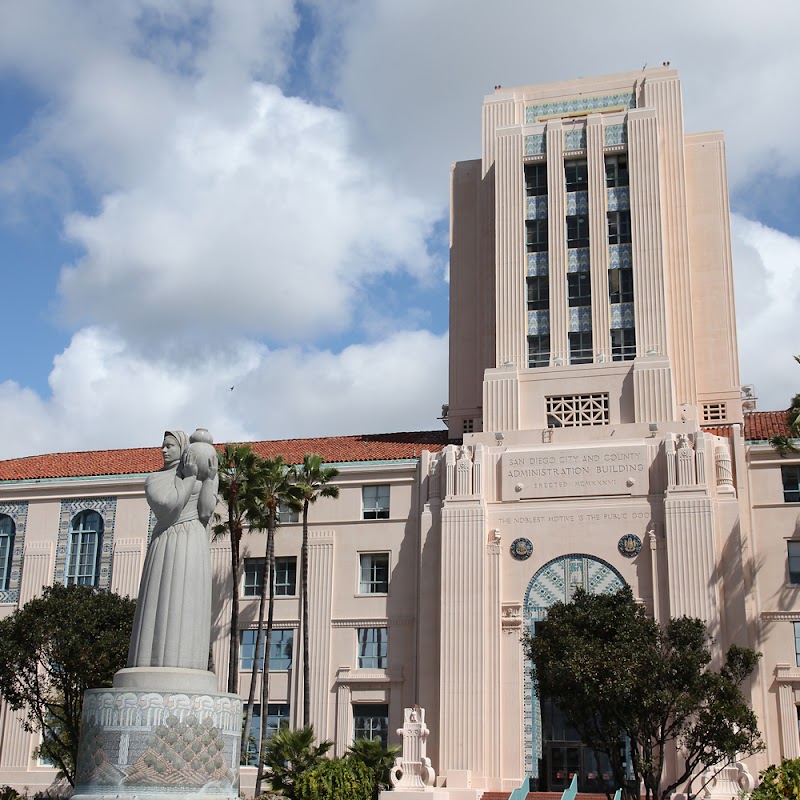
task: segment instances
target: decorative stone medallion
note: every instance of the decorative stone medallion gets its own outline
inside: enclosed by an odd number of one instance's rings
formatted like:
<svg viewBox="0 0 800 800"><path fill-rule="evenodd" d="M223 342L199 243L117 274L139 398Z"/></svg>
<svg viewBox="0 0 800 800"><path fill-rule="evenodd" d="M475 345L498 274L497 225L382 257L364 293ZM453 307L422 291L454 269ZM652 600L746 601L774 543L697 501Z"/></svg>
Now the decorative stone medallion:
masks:
<svg viewBox="0 0 800 800"><path fill-rule="evenodd" d="M618 550L624 557L631 558L637 555L641 550L642 542L640 538L634 534L625 534L619 539L618 546Z"/></svg>
<svg viewBox="0 0 800 800"><path fill-rule="evenodd" d="M526 560L532 555L533 549L532 542L526 538L516 538L511 545L511 555L518 560Z"/></svg>

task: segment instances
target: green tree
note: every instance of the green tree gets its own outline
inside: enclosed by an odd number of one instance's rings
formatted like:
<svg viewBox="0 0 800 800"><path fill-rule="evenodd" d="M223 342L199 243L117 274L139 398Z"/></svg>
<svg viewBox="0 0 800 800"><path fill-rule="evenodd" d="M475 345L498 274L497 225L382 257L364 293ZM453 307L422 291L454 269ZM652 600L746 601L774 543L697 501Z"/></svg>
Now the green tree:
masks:
<svg viewBox="0 0 800 800"><path fill-rule="evenodd" d="M534 676L539 696L553 701L565 712L587 746L609 758L616 787L626 788L624 757L619 744L629 738L635 785L644 784L646 798L666 796L683 784L686 792L692 796L692 781L706 769L716 770L733 761L739 754L748 755L762 749L756 719L740 688L756 666L760 653L731 645L718 672L709 666L712 658L708 633L702 620L685 617L670 620L663 630L635 601L629 586L615 593L599 595L578 591L570 604L558 603L549 609L547 619L538 625L534 636L525 637L524 646L534 665ZM680 750L682 768L671 785L660 787L668 748L675 746Z"/></svg>
<svg viewBox="0 0 800 800"><path fill-rule="evenodd" d="M232 576L229 659L228 670L228 693L238 694L239 661L239 590L242 563L241 552L241 540L245 529L258 530L265 528L260 482L262 461L249 445L237 445L227 444L220 454L218 471L220 496L227 508L227 519L215 514L214 537L229 535L231 544L231 572Z"/></svg>
<svg viewBox="0 0 800 800"><path fill-rule="evenodd" d="M281 793L291 800L298 800L296 792L297 782L304 773L312 769L324 759L333 742L323 741L315 744L315 734L312 726L306 726L296 730L285 729L277 732L268 739L262 751L262 760L265 766L265 776L269 781L273 791Z"/></svg>
<svg viewBox="0 0 800 800"><path fill-rule="evenodd" d="M769 444L778 452L781 457L800 452L795 443L795 439L800 439L800 392L793 397L789 407L786 412L786 419L789 430L789 436L783 435L778 435L774 436L769 439ZM800 356L794 356L795 361L800 362Z"/></svg>
<svg viewBox="0 0 800 800"><path fill-rule="evenodd" d="M784 759L780 765L771 765L761 772L759 785L750 795L751 800L800 800L800 759Z"/></svg>
<svg viewBox="0 0 800 800"><path fill-rule="evenodd" d="M398 745L384 748L380 740L358 739L348 749L349 754L363 763L370 771L373 777L374 784L373 789L373 800L377 800L380 790L390 788L390 772L400 751Z"/></svg>
<svg viewBox="0 0 800 800"><path fill-rule="evenodd" d="M309 507L320 497L339 498L339 487L331 483L340 474L337 468L324 466L322 457L315 454L306 454L303 459L303 463L296 468L295 473L296 486L302 502L301 588L300 598L301 608L303 682L303 724L308 725L310 721L310 664L309 641L309 597L308 574L308 519Z"/></svg>
<svg viewBox="0 0 800 800"><path fill-rule="evenodd" d="M373 796L374 776L367 766L359 759L352 756L345 756L344 758L324 759L313 768L305 772L298 778L295 789L295 800L370 800Z"/></svg>
<svg viewBox="0 0 800 800"><path fill-rule="evenodd" d="M41 597L34 598L0 622L0 692L11 708L24 711L23 727L29 732L39 732L43 738L37 755L52 762L69 782L74 785L83 698L86 689L110 686L114 673L126 665L136 602L110 592L100 591L88 586L56 584L45 588Z"/></svg>

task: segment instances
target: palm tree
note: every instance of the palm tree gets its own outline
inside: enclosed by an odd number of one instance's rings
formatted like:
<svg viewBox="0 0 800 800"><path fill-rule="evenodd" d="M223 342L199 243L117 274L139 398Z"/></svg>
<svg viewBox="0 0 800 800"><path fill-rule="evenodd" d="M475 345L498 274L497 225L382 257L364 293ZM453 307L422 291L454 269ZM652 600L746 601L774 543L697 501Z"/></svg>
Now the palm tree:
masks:
<svg viewBox="0 0 800 800"><path fill-rule="evenodd" d="M298 778L305 772L318 765L334 742L324 741L314 745L315 735L312 726L306 726L300 729L279 731L272 736L263 752L263 761L267 767L267 775L273 792L280 793L291 800L295 797L295 788ZM256 787L256 798L259 794L260 787Z"/></svg>
<svg viewBox="0 0 800 800"><path fill-rule="evenodd" d="M789 436L783 435L775 435L768 440L770 445L776 450L781 457L800 452L794 440L800 439L800 394L795 394L786 413L786 421L789 432ZM800 356L794 356L795 361L800 362Z"/></svg>
<svg viewBox="0 0 800 800"><path fill-rule="evenodd" d="M303 646L302 660L303 666L303 725L308 726L310 719L310 671L309 638L308 567L308 513L310 504L315 503L318 497L339 498L339 487L330 483L340 474L337 468L324 466L322 457L315 454L305 454L301 465L295 469L296 487L302 500L303 522L301 557L301 619Z"/></svg>
<svg viewBox="0 0 800 800"><path fill-rule="evenodd" d="M241 541L245 526L253 530L264 529L266 522L261 501L262 492L260 483L263 462L248 445L226 445L219 458L219 493L227 508L227 521L215 513L214 537L230 534L231 548L231 569L232 579L229 662L228 667L228 693L238 694L239 628L239 586L241 575Z"/></svg>

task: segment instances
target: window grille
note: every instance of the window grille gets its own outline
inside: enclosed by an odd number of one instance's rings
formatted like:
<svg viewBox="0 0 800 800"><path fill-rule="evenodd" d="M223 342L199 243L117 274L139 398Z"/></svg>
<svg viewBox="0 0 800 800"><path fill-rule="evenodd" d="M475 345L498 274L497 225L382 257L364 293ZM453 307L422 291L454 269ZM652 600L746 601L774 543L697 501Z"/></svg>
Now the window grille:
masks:
<svg viewBox="0 0 800 800"><path fill-rule="evenodd" d="M474 433L474 419L470 418L466 418L462 420L462 432L466 434L467 433Z"/></svg>
<svg viewBox="0 0 800 800"><path fill-rule="evenodd" d="M546 411L549 428L564 427L573 427L609 424L609 393L588 394L546 397Z"/></svg>
<svg viewBox="0 0 800 800"><path fill-rule="evenodd" d="M704 403L702 407L703 418L703 422L709 423L718 422L723 422L726 418L726 403L722 402L716 403Z"/></svg>

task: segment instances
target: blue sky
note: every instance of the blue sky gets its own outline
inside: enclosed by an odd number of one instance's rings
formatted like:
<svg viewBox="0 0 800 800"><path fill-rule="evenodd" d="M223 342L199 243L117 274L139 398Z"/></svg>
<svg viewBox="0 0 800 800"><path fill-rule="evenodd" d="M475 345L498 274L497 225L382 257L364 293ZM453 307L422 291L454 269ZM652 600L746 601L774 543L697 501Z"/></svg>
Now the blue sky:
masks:
<svg viewBox="0 0 800 800"><path fill-rule="evenodd" d="M782 408L798 387L796 317L800 296L799 154L795 146L800 113L794 77L800 70L800 53L794 41L800 8L770 0L755 11L743 2L674 3L665 8L618 0L572 3L387 0L295 2L288 0L28 0L0 5L0 248L5 336L0 339L0 456L153 444L162 428L207 426L220 439L273 438L437 427L441 404L447 401L447 221L450 164L480 154L480 105L495 84L518 85L636 69L668 60L681 71L687 130L724 129L727 138L742 382L755 384L760 409Z"/></svg>

